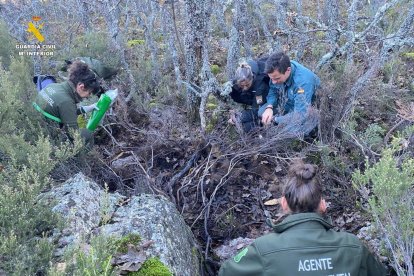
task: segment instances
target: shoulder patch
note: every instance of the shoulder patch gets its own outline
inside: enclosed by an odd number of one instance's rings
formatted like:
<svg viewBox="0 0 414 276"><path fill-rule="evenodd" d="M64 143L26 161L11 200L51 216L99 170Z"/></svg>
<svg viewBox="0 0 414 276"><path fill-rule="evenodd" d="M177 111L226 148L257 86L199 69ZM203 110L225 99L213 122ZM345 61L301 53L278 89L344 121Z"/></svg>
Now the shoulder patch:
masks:
<svg viewBox="0 0 414 276"><path fill-rule="evenodd" d="M304 89L301 87L299 88L297 93L299 94L303 94L304 93Z"/></svg>
<svg viewBox="0 0 414 276"><path fill-rule="evenodd" d="M246 248L241 251L233 258L236 263L240 262L240 261L242 258L243 257L247 254L248 250L247 246Z"/></svg>

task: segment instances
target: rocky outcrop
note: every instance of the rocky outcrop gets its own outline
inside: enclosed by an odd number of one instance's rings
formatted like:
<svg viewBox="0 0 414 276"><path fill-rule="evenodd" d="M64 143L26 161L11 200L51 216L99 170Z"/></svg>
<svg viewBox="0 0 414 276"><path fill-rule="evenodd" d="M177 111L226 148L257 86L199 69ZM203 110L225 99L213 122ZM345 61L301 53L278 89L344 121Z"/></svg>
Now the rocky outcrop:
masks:
<svg viewBox="0 0 414 276"><path fill-rule="evenodd" d="M150 255L158 256L162 262L171 268L179 266L180 270L174 269L175 275L198 275L198 264L197 251L192 233L185 223L182 217L177 211L174 205L163 197L150 195L141 195L132 198L128 205L118 208L113 217L111 223L100 228L101 232L106 235L112 235L123 236L129 233L137 233L145 240L150 240L154 241L153 246L149 248Z"/></svg>
<svg viewBox="0 0 414 276"><path fill-rule="evenodd" d="M62 254L67 245L89 239L91 235L102 234L108 236L117 236L121 237L131 233L140 235L143 240L151 240L155 243L145 251L149 257L158 257L176 275L199 275L199 263L196 244L194 236L173 204L162 196L144 194L127 199L117 194L108 194L95 183L86 178L81 174L77 174L62 185L43 195L42 199L54 203L53 210L61 214L67 221L66 228L62 230L56 230L54 237L58 240L59 250L55 253L58 255Z"/></svg>

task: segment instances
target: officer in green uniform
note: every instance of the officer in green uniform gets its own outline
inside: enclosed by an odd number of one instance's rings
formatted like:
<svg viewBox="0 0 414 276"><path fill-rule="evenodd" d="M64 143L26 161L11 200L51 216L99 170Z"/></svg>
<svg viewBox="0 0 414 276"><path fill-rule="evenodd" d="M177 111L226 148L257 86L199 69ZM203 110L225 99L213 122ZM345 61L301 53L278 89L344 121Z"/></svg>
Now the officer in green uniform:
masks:
<svg viewBox="0 0 414 276"><path fill-rule="evenodd" d="M68 80L64 82L50 84L45 88L40 91L34 104L35 108L45 116L49 120L58 123L61 128L68 130L69 128L78 129L77 118L78 115L84 113L89 112L96 109L96 103L88 106L77 107L77 105L83 98L87 98L92 94L97 93L100 89L100 84L95 72L91 70L86 63L79 61L74 61L69 68ZM81 135L85 140L86 144L90 146L93 142L93 133L86 129L81 129Z"/></svg>
<svg viewBox="0 0 414 276"><path fill-rule="evenodd" d="M273 226L274 232L261 237L257 239L233 258L225 262L219 272L219 276L240 276L249 275L276 276L281 275L288 276L299 275L314 276L318 275L353 276L378 276L387 275L384 268L359 240L356 236L343 232L336 232L332 230L332 225L320 215L326 210L326 205L322 197L322 187L315 177L316 169L311 164L297 163L290 168L287 182L281 204L283 210L291 214L281 223Z"/></svg>

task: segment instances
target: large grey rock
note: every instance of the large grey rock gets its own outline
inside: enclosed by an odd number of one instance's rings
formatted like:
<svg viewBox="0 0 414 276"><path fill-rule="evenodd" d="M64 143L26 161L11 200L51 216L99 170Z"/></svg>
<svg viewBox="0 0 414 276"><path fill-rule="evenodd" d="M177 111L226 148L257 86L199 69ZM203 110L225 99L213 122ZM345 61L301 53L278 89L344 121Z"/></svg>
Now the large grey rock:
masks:
<svg viewBox="0 0 414 276"><path fill-rule="evenodd" d="M81 174L77 174L62 185L43 195L41 199L56 203L52 209L61 214L67 221L66 228L61 231L57 229L54 238L58 240L59 250L55 253L60 256L68 245L87 240L90 235L101 234L108 236L117 236L121 237L131 233L139 234L143 240L151 240L155 242L146 251L147 255L157 257L176 275L184 276L188 275L195 276L199 275L199 263L195 239L186 223L173 204L164 197L153 195L142 195L133 197L123 206L118 205L124 198L118 194L107 194L96 184Z"/></svg>
<svg viewBox="0 0 414 276"><path fill-rule="evenodd" d="M137 233L145 240L150 240L154 241L153 246L149 248L150 255L156 256L173 271L175 275L199 275L199 263L194 236L180 214L172 203L162 196L148 195L143 194L132 198L128 205L118 208L113 217L111 223L101 227L100 231L106 235L124 236L129 233Z"/></svg>
<svg viewBox="0 0 414 276"><path fill-rule="evenodd" d="M102 219L114 212L116 204L122 197L118 194L107 194L95 183L80 173L65 182L62 186L56 187L49 192L42 195L40 199L45 200L54 205L52 210L60 214L66 221L64 230L56 229L53 238L58 240L58 249L55 253L58 257L62 254L68 245L87 239L94 229L98 227Z"/></svg>

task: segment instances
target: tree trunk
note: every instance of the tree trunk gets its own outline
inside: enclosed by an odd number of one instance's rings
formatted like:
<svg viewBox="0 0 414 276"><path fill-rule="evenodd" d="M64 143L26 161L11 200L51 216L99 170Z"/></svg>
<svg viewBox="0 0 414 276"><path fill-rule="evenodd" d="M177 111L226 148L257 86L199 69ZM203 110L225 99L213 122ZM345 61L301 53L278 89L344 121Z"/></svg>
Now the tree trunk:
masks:
<svg viewBox="0 0 414 276"><path fill-rule="evenodd" d="M190 84L200 85L201 81L199 77L202 65L202 55L203 41L209 38L206 36L207 32L207 27L210 16L208 9L207 11L208 0L185 0L185 9L187 16L186 20L185 43L184 47L185 51L186 77L186 81ZM188 118L192 121L198 120L198 110L200 99L193 90L187 87L187 111Z"/></svg>

